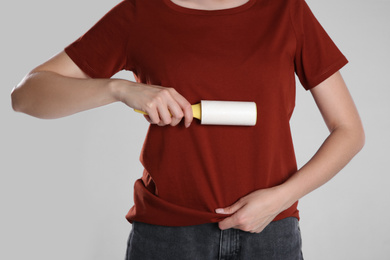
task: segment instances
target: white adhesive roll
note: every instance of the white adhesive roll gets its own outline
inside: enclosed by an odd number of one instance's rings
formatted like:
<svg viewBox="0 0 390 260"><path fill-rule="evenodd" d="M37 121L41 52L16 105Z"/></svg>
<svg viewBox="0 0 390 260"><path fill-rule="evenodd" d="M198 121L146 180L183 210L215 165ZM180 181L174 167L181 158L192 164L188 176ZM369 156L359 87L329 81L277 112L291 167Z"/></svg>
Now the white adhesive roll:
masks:
<svg viewBox="0 0 390 260"><path fill-rule="evenodd" d="M256 124L257 118L257 110L255 102L226 101L217 101L201 100L201 124L208 125L232 125L253 126Z"/></svg>

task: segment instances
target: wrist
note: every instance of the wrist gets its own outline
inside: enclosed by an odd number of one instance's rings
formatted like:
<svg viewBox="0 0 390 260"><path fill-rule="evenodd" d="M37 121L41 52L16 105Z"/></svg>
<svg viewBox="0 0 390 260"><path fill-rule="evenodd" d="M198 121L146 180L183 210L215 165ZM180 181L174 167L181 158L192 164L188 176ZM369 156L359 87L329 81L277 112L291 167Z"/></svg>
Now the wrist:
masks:
<svg viewBox="0 0 390 260"><path fill-rule="evenodd" d="M125 94L125 91L132 82L126 80L120 79L110 79L108 83L108 86L111 96L117 101L123 102Z"/></svg>
<svg viewBox="0 0 390 260"><path fill-rule="evenodd" d="M274 187L279 195L279 198L281 198L281 202L282 210L283 211L291 207L299 198L295 192L293 191L295 190L291 190L289 185L286 183L284 183L275 187Z"/></svg>

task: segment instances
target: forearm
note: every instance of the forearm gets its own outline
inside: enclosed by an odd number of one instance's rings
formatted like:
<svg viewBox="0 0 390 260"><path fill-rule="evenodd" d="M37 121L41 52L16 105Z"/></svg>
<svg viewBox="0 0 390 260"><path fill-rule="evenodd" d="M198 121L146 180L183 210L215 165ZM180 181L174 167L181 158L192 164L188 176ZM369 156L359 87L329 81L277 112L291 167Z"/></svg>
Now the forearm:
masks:
<svg viewBox="0 0 390 260"><path fill-rule="evenodd" d="M364 144L364 134L362 128L346 127L339 127L334 129L311 160L308 162L283 184L278 187L278 188L287 200L286 204L284 205L285 209L304 196L327 182L332 178L360 151Z"/></svg>
<svg viewBox="0 0 390 260"><path fill-rule="evenodd" d="M12 104L15 111L22 112L40 118L49 119L63 117L82 111L98 107L118 101L115 95L116 84L121 80L105 79L86 79L67 77L61 75L54 72L40 71L29 75L12 91Z"/></svg>
<svg viewBox="0 0 390 260"><path fill-rule="evenodd" d="M329 136L323 143L314 156L306 164L287 180L283 184L270 188L257 190L241 198L234 204L224 208L216 209L216 212L222 214L233 214L219 223L220 229L226 229L234 227L246 231L259 233L279 214L290 207L298 200L307 194L316 189L328 181L338 173L361 149L364 144L364 132L362 124L354 103L342 78L340 72L334 74L314 88L310 89L312 94L330 132Z"/></svg>

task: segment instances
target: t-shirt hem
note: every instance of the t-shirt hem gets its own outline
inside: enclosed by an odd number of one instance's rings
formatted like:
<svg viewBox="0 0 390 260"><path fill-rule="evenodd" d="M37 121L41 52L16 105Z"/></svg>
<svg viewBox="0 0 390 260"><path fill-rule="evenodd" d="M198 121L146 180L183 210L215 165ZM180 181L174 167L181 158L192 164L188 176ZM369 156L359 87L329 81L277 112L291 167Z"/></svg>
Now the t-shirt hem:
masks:
<svg viewBox="0 0 390 260"><path fill-rule="evenodd" d="M152 222L151 219L145 219L136 215L131 214L131 209L130 212L125 217L127 221L131 224L134 222L140 222L153 225L166 226L190 226L206 224L211 223L217 223L221 221L225 218L231 216L221 217L218 219L214 218L214 219L207 220L205 219L201 220L201 218L196 221L183 221L180 223L176 223L160 221L159 221L155 219L154 218ZM300 221L300 217L298 208L292 207L276 216L272 221L273 222L285 219L291 217L293 217Z"/></svg>
<svg viewBox="0 0 390 260"><path fill-rule="evenodd" d="M185 207L169 202L151 193L144 185L141 179L140 179L135 182L134 189L134 206L129 211L126 216L126 219L131 223L134 221L148 224L164 226L188 226L219 222L232 215L217 214L217 213L204 210ZM298 201L289 208L277 215L274 221L280 220L289 217L296 217L299 221Z"/></svg>

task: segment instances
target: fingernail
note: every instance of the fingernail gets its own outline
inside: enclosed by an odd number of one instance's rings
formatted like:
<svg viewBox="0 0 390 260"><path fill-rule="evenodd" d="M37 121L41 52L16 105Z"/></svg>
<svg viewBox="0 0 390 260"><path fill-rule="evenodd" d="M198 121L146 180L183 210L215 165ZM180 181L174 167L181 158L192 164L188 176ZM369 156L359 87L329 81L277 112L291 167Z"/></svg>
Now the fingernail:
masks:
<svg viewBox="0 0 390 260"><path fill-rule="evenodd" d="M215 212L219 214L223 214L224 212L224 210L220 208L218 209L216 209Z"/></svg>

